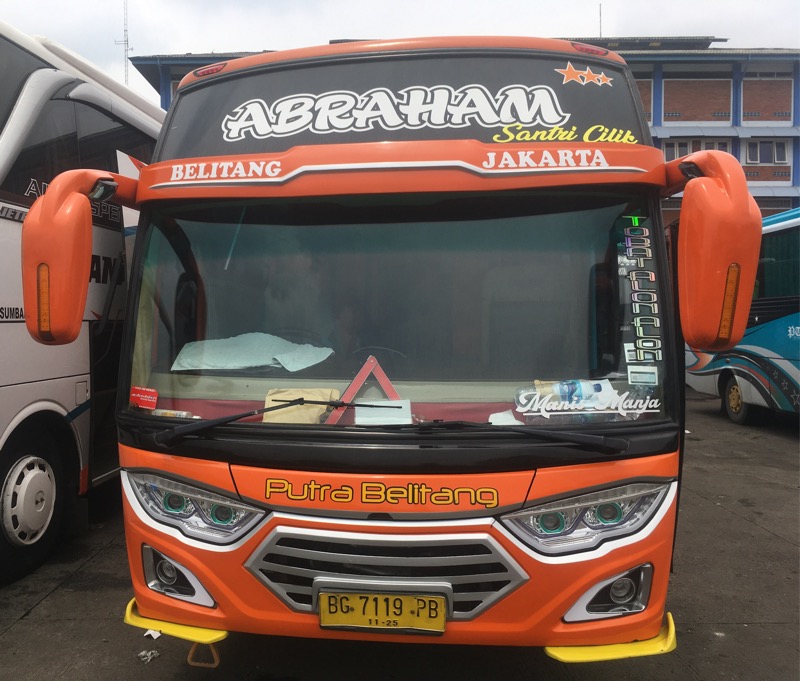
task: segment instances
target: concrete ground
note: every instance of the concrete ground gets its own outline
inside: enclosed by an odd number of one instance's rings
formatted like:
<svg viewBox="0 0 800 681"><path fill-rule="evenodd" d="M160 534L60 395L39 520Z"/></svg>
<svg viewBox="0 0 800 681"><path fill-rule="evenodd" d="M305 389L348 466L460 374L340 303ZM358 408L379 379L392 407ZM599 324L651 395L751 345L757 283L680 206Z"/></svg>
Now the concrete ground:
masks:
<svg viewBox="0 0 800 681"><path fill-rule="evenodd" d="M154 641L121 621L124 608L131 596L118 494L114 485L92 499L89 529L62 548L47 565L21 581L0 589L0 680L30 680L226 679L270 681L439 680L530 679L592 681L793 681L800 678L799 621L800 498L799 494L798 419L781 417L764 426L735 426L719 415L718 401L691 394L687 404L687 449L676 555L668 606L677 624L678 649L669 655L608 663L567 666L548 658L539 650L316 641L234 634L218 645L222 664L215 670L187 666L188 643L164 637ZM139 653L150 653L149 663Z"/></svg>

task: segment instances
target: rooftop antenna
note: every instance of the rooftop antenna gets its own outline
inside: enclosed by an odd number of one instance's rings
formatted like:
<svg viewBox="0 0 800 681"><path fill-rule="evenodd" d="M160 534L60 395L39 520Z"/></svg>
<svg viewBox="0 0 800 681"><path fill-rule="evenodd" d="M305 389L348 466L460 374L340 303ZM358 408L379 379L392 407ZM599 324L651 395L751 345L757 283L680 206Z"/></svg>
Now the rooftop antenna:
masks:
<svg viewBox="0 0 800 681"><path fill-rule="evenodd" d="M129 46L128 33L128 4L127 0L124 0L124 36L122 41L115 40L115 45L122 45L124 50L124 81L127 86L128 84L128 54L133 49Z"/></svg>
<svg viewBox="0 0 800 681"><path fill-rule="evenodd" d="M602 38L602 3L600 3L599 6L599 37Z"/></svg>

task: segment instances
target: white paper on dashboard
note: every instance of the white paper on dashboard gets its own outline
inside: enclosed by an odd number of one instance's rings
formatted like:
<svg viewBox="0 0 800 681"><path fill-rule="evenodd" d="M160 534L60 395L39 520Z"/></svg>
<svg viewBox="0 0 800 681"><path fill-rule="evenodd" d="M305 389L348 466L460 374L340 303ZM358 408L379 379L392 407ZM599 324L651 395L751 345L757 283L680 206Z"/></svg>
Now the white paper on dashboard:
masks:
<svg viewBox="0 0 800 681"><path fill-rule="evenodd" d="M282 366L292 373L324 361L334 352L331 348L321 348L306 344L297 344L273 335L253 332L230 338L188 342L181 350L172 367L173 371L213 369L239 369L261 366Z"/></svg>
<svg viewBox="0 0 800 681"><path fill-rule="evenodd" d="M363 400L366 404L380 405L372 408L362 407L355 406L355 425L412 424L412 418L410 400Z"/></svg>

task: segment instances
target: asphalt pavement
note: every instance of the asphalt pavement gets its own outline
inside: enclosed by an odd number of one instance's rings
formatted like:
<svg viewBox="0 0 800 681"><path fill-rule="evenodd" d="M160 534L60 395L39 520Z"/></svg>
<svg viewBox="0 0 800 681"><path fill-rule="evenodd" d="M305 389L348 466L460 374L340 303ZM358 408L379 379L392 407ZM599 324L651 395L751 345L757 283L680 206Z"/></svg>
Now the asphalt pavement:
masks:
<svg viewBox="0 0 800 681"><path fill-rule="evenodd" d="M676 620L678 647L672 654L606 663L563 665L535 649L341 642L232 634L217 646L222 663L216 670L188 666L189 643L168 637L154 640L122 622L123 611L131 595L118 490L114 484L98 491L90 501L90 526L62 547L48 564L24 579L0 589L0 680L94 681L227 679L269 681L451 680L642 681L796 681L800 676L800 581L800 481L797 418L777 418L761 426L735 426L719 414L719 401L691 394L687 402L687 444L675 563L667 606Z"/></svg>

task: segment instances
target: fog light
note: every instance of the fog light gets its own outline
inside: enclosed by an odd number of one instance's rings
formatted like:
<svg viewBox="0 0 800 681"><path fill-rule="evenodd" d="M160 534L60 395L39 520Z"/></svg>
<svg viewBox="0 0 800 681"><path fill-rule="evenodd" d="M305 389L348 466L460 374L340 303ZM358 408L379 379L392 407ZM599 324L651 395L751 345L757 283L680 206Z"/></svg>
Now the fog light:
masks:
<svg viewBox="0 0 800 681"><path fill-rule="evenodd" d="M614 603L621 604L628 603L636 596L637 586L633 580L626 577L617 580L610 585L609 596Z"/></svg>
<svg viewBox="0 0 800 681"><path fill-rule="evenodd" d="M169 585L175 584L178 578L178 572L175 566L170 562L166 560L160 560L156 567L156 577L163 583Z"/></svg>
<svg viewBox="0 0 800 681"><path fill-rule="evenodd" d="M564 616L564 622L580 622L627 615L644 611L647 607L653 578L653 565L648 563L612 577L596 584L582 595Z"/></svg>
<svg viewBox="0 0 800 681"><path fill-rule="evenodd" d="M208 607L213 607L217 604L195 575L190 570L147 545L142 545L143 570L146 584L149 589L166 596Z"/></svg>

